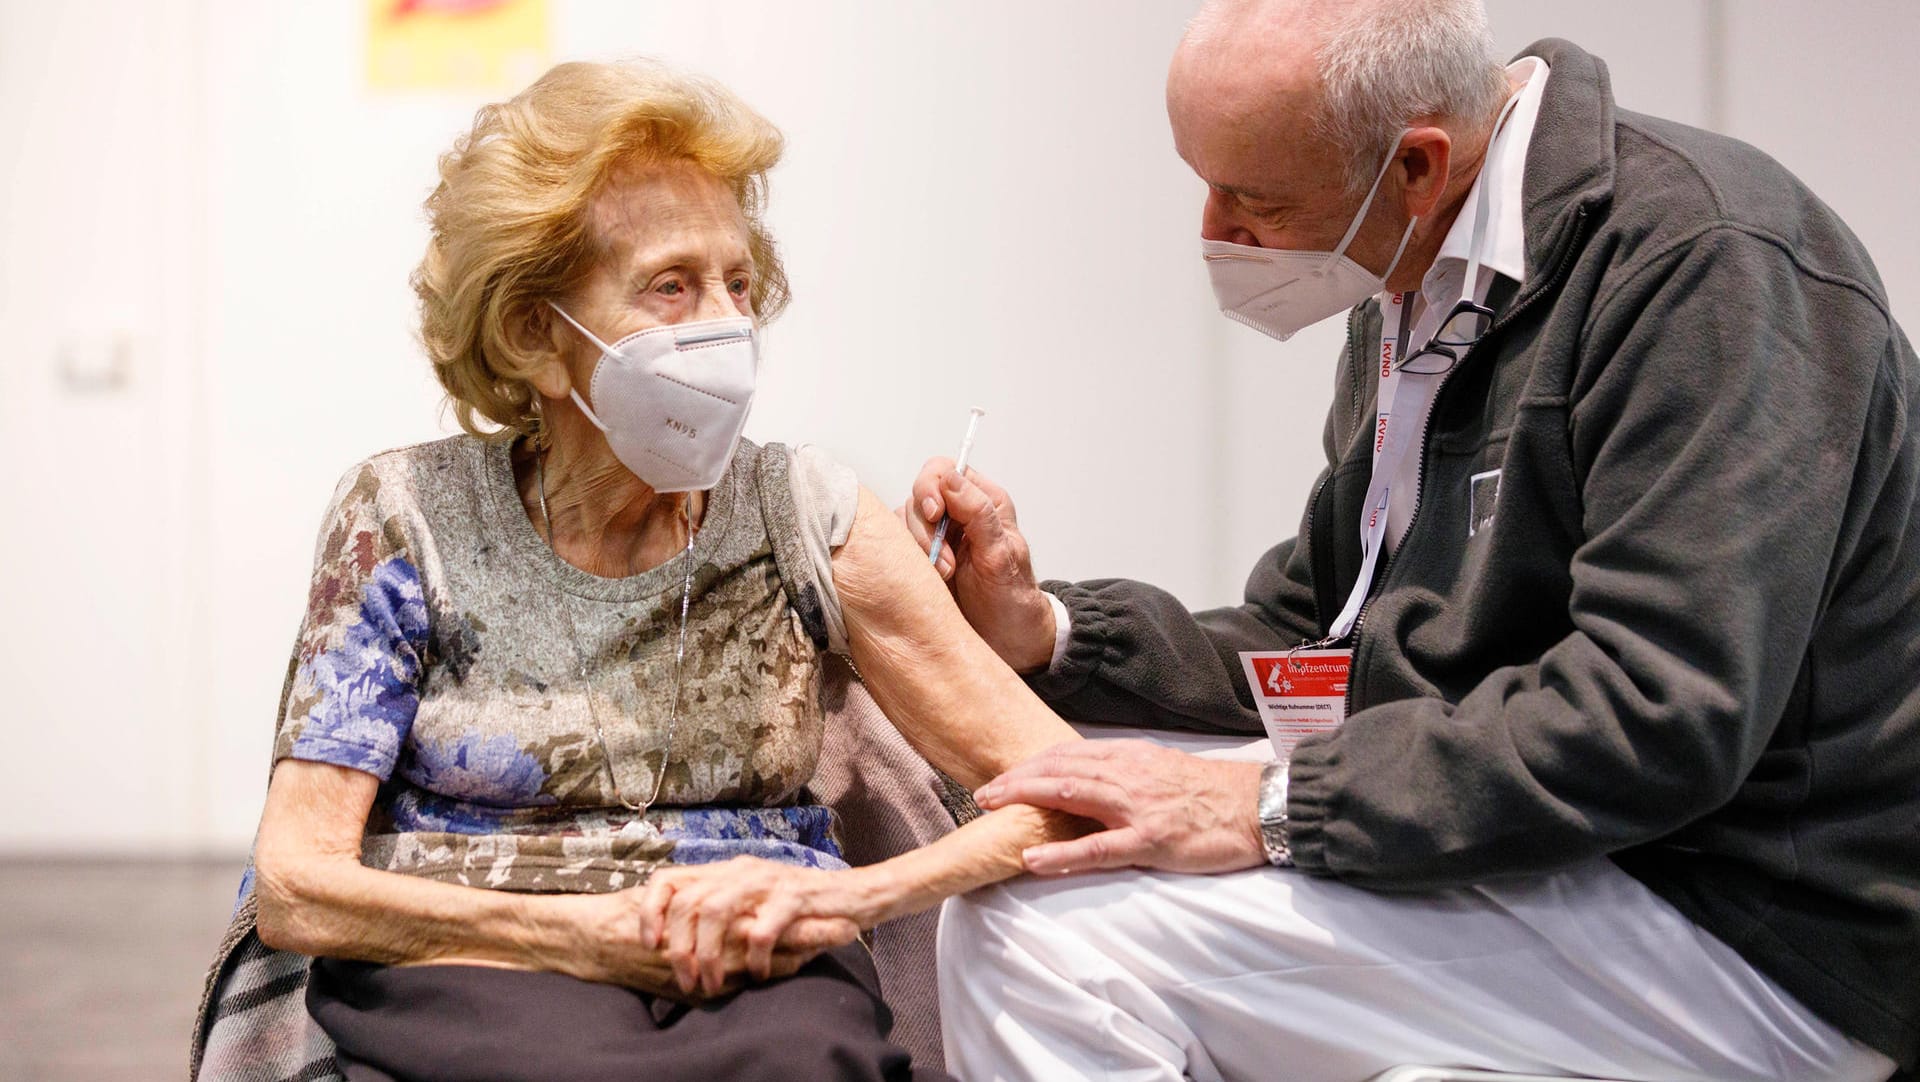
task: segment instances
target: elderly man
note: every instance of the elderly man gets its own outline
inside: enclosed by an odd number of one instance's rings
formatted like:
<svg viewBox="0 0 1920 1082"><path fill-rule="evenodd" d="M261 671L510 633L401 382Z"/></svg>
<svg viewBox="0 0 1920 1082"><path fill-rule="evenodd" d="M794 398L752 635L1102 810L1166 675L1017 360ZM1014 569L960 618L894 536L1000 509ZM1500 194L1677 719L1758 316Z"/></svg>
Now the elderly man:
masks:
<svg viewBox="0 0 1920 1082"><path fill-rule="evenodd" d="M1781 167L1745 144L1615 107L1603 63L1564 41L1544 41L1502 69L1477 0L1253 0L1207 6L1174 56L1166 95L1177 150L1207 184L1202 250L1226 314L1278 338L1351 308L1320 476L1295 539L1278 544L1253 570L1242 607L1195 613L1138 581L1036 582L1006 493L931 461L914 486L915 529L950 511L963 539L941 562L970 621L1066 716L1148 727L1306 735L1270 766L1202 760L1137 741L1062 747L1009 771L977 794L988 808L1022 801L1102 820L1108 831L1027 851L1028 868L1057 878L1003 884L948 903L941 987L951 1066L966 1078L1360 1079L1403 1061L1646 1079L1882 1079L1920 1052L1920 395L1920 370L1866 253L1840 220Z"/></svg>

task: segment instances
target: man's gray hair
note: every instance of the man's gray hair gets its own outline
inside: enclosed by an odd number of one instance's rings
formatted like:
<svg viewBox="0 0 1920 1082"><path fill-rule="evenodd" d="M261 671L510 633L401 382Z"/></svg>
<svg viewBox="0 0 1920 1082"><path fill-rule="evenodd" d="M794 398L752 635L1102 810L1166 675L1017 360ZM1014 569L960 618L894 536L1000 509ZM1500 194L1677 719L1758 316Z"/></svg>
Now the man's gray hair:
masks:
<svg viewBox="0 0 1920 1082"><path fill-rule="evenodd" d="M1460 120L1470 133L1490 124L1509 88L1481 0L1367 0L1353 5L1330 5L1317 58L1326 94L1316 124L1319 133L1347 156L1347 186L1354 195L1368 187L1411 120L1423 117Z"/></svg>

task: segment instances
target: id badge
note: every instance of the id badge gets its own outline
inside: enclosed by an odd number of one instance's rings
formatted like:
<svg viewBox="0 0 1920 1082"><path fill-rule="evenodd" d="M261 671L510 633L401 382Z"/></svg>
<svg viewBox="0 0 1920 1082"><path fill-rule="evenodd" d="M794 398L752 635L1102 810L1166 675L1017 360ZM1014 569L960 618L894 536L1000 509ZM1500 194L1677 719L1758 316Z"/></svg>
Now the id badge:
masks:
<svg viewBox="0 0 1920 1082"><path fill-rule="evenodd" d="M1312 734L1332 731L1343 721L1352 650L1345 649L1316 649L1287 652L1241 652L1240 656L1264 724L1278 756L1286 759L1300 740Z"/></svg>

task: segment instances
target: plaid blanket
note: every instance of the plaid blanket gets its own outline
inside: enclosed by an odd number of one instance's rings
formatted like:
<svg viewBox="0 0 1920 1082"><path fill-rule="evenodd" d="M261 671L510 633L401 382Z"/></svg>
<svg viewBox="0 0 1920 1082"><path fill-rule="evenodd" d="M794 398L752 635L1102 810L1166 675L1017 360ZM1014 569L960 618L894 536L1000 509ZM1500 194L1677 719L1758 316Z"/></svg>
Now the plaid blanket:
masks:
<svg viewBox="0 0 1920 1082"><path fill-rule="evenodd" d="M204 987L192 1057L191 1077L226 1082L319 1082L344 1079L335 1064L333 1044L306 1013L304 998L311 958L265 947L254 932L255 899L250 895L236 913Z"/></svg>

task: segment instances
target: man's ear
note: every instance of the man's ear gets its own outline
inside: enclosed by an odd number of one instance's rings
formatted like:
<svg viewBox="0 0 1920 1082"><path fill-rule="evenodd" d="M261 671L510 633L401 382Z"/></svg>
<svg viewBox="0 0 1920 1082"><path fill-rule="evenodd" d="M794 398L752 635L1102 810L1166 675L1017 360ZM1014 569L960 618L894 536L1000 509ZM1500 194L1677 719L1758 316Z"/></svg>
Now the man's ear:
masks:
<svg viewBox="0 0 1920 1082"><path fill-rule="evenodd" d="M1444 129L1436 126L1414 127L1403 136L1396 161L1402 176L1403 209L1409 217L1427 218L1440 203L1445 191L1450 172L1452 139Z"/></svg>
<svg viewBox="0 0 1920 1082"><path fill-rule="evenodd" d="M521 309L508 316L504 336L529 369L527 380L546 399L565 399L573 388L571 374L566 363L568 345L565 335L570 331L547 305L542 304Z"/></svg>

